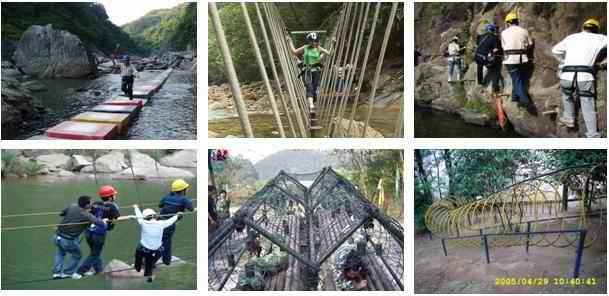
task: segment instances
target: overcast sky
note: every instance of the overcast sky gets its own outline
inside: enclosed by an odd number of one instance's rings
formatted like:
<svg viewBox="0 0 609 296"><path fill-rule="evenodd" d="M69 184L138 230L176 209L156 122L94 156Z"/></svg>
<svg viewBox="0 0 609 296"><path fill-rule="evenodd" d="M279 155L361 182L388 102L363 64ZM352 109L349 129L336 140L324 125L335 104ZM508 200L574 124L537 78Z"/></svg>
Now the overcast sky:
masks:
<svg viewBox="0 0 609 296"><path fill-rule="evenodd" d="M138 1L116 0L100 0L99 2L103 4L110 19L115 25L121 26L137 19L143 16L150 11L157 9L172 8L183 2L191 2L193 1L175 0L154 0Z"/></svg>
<svg viewBox="0 0 609 296"><path fill-rule="evenodd" d="M263 149L252 149L240 147L237 147L229 149L229 156L235 156L239 155L246 159L250 160L254 164L261 160L267 156L277 152L286 149L274 148L268 146Z"/></svg>

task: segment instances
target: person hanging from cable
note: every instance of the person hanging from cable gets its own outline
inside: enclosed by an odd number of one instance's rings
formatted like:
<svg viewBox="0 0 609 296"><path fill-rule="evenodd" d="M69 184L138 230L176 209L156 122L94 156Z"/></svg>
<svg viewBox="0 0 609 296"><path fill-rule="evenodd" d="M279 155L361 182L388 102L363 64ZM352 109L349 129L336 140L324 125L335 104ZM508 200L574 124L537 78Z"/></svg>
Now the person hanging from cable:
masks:
<svg viewBox="0 0 609 296"><path fill-rule="evenodd" d="M99 218L89 212L91 208L91 197L84 195L79 197L77 203L71 204L60 213L62 220L58 226L54 238L54 242L57 248L57 251L53 259L53 264L52 269L53 279L62 279L72 277L75 273L81 258L80 240L80 236L89 226L92 223L99 227L107 227L106 219ZM65 269L63 264L64 258L67 254L71 254L71 259Z"/></svg>
<svg viewBox="0 0 609 296"><path fill-rule="evenodd" d="M118 193L115 188L109 185L102 185L97 193L102 201L97 201L92 205L91 214L100 219L107 219L108 223L104 226L99 226L95 224L91 224L85 233L85 237L90 249L90 254L79 267L76 273L72 274L72 278L79 279L83 276L90 276L103 272L103 266L101 257L101 253L106 239L107 232L112 230L115 227L113 221L118 219L120 215L119 207L115 202ZM89 270L93 267L93 271Z"/></svg>
<svg viewBox="0 0 609 296"><path fill-rule="evenodd" d="M596 98L596 65L601 64L606 64L607 36L599 33L600 29L600 22L595 19L587 19L582 26L582 31L568 36L553 47L552 52L556 59L561 63L560 70L560 84L563 95L563 104L564 110L562 115L559 119L559 123L569 128L574 128L576 119L575 104L575 97L579 98L579 102L586 127L586 137L600 137L600 133L598 132L596 108L595 104Z"/></svg>
<svg viewBox="0 0 609 296"><path fill-rule="evenodd" d="M163 234L165 229L174 225L177 220L182 217L183 212L177 212L166 220L158 219L164 216L162 214L159 218L154 210L148 208L141 212L138 205L133 205L136 219L141 229L141 237L135 253L135 258L134 267L137 272L141 271L142 265L144 268L144 277L147 277L148 282L153 282L153 272L156 262L162 257L163 245Z"/></svg>
<svg viewBox="0 0 609 296"><path fill-rule="evenodd" d="M461 81L461 76L463 69L462 64L463 66L463 61L461 55L464 49L460 45L458 36L454 36L449 43L445 54L447 58L448 76L448 82L454 82Z"/></svg>
<svg viewBox="0 0 609 296"><path fill-rule="evenodd" d="M177 213L187 211L185 210L194 211L192 199L186 196L188 189L190 186L187 182L182 179L177 179L171 183L171 193L161 199L159 205L161 217L160 220L167 220ZM172 254L172 238L176 229L176 225L174 224L164 229L162 239L163 248L162 255L162 260L164 264L169 265L171 264Z"/></svg>
<svg viewBox="0 0 609 296"><path fill-rule="evenodd" d="M135 77L139 77L139 73L135 67L130 63L130 57L127 55L123 55L121 58L122 63L120 64L121 74L121 88L125 95L131 100L133 99L133 86Z"/></svg>
<svg viewBox="0 0 609 296"><path fill-rule="evenodd" d="M311 110L314 109L317 98L317 90L320 81L321 69L323 66L321 62L324 54L326 55L330 55L330 51L320 46L320 38L317 32L311 32L306 35L305 40L306 44L296 49L290 36L286 36L291 53L295 56L299 56L302 55L303 66L303 70L301 73L306 89L306 96Z"/></svg>

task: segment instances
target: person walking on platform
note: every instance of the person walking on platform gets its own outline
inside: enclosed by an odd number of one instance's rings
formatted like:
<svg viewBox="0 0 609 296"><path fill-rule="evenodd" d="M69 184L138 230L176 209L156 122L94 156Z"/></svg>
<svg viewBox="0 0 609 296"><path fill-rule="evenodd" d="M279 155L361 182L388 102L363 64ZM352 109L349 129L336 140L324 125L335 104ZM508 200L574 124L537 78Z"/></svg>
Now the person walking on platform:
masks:
<svg viewBox="0 0 609 296"><path fill-rule="evenodd" d="M108 223L104 226L99 226L95 224L91 224L85 233L85 237L90 249L90 254L79 267L76 273L72 274L72 278L79 279L84 275L89 276L103 272L103 266L101 257L101 253L104 245L107 233L113 229L114 225L112 222L120 217L119 206L114 202L118 193L115 188L109 185L100 186L98 193L101 199L93 204L91 212L95 217L108 220ZM93 271L89 270L93 267Z"/></svg>
<svg viewBox="0 0 609 296"><path fill-rule="evenodd" d="M180 212L185 212L186 210L193 211L195 210L193 206L192 199L186 196L187 191L190 185L182 179L177 179L171 183L171 193L163 198L161 200L159 204L160 212L160 220L166 220ZM163 250L162 253L162 260L164 264L169 265L171 264L172 252L172 238L176 230L176 225L174 224L164 229L162 239Z"/></svg>
<svg viewBox="0 0 609 296"><path fill-rule="evenodd" d="M136 68L130 63L130 57L127 55L123 55L121 59L122 63L120 64L121 74L121 88L125 95L131 100L133 99L133 89L134 79L138 76L138 72Z"/></svg>
<svg viewBox="0 0 609 296"><path fill-rule="evenodd" d="M600 22L595 19L588 19L582 26L582 31L568 36L553 47L552 52L556 59L561 63L560 72L560 83L563 96L563 104L564 110L562 115L559 119L559 123L570 128L574 128L576 119L575 102L575 97L578 97L582 112L586 128L586 137L600 137L597 125L597 116L595 103L597 94L596 91L596 69L595 65L600 62L606 64L607 36L599 34L600 28Z"/></svg>
<svg viewBox="0 0 609 296"><path fill-rule="evenodd" d="M501 34L501 43L504 53L504 57L503 64L506 66L511 78L512 84L512 101L517 102L519 107L526 108L531 112L534 108L528 93L528 83L532 75L533 68L532 61L532 53L534 46L534 42L526 29L520 27L518 15L514 12L509 12L505 19L507 27Z"/></svg>
<svg viewBox="0 0 609 296"><path fill-rule="evenodd" d="M89 223L93 223L99 227L107 227L106 219L101 219L90 213L91 203L91 197L87 196L80 196L76 204L71 204L60 213L62 220L58 227L54 236L54 242L57 248L57 251L53 259L53 264L52 269L53 279L60 279L72 277L75 273L81 258L80 239L80 235L89 227ZM66 268L63 264L64 258L67 254L71 254L71 260Z"/></svg>
<svg viewBox="0 0 609 296"><path fill-rule="evenodd" d="M137 205L133 205L135 214L137 221L141 228L141 237L135 253L135 260L134 267L137 272L140 272L142 267L144 267L144 277L147 277L147 282L152 282L153 278L153 272L156 263L162 256L163 245L162 247L163 230L175 224L174 223L184 214L182 212L178 212L170 218L166 220L160 220L158 219L155 211L151 209L146 209L142 212Z"/></svg>

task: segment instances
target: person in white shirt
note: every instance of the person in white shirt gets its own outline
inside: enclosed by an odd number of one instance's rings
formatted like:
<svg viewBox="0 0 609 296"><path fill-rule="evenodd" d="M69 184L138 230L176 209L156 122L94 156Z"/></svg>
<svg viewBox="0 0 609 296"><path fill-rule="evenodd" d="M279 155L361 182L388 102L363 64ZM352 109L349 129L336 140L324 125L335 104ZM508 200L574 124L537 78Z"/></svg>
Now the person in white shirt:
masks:
<svg viewBox="0 0 609 296"><path fill-rule="evenodd" d="M448 56L447 60L448 64L448 82L455 82L461 80L462 66L461 53L462 49L458 42L459 38L455 36L451 40L448 46Z"/></svg>
<svg viewBox="0 0 609 296"><path fill-rule="evenodd" d="M120 87L125 94L131 101L133 98L133 90L134 78L137 77L139 72L137 70L130 62L130 58L128 55L124 55L121 59L123 63L120 64L121 78L122 82Z"/></svg>
<svg viewBox="0 0 609 296"><path fill-rule="evenodd" d="M570 128L575 128L576 117L574 97L578 96L586 128L586 137L600 137L597 127L597 117L595 104L596 96L595 73L595 65L601 59L605 60L601 63L606 63L607 36L599 34L600 28L600 22L595 19L589 19L582 25L582 31L568 36L552 48L552 52L556 59L561 63L560 70L560 83L563 96L563 104L564 108L562 116L559 119L559 123Z"/></svg>
<svg viewBox="0 0 609 296"><path fill-rule="evenodd" d="M532 75L532 62L529 56L530 51L533 49L534 43L527 30L519 26L519 20L518 15L514 12L510 12L505 19L507 27L501 34L501 44L504 51L504 58L503 63L506 67L510 75L512 82L512 101L517 102L519 107L528 108L532 109L534 107L528 93L528 83Z"/></svg>
<svg viewBox="0 0 609 296"><path fill-rule="evenodd" d="M144 276L148 277L147 281L152 283L152 272L156 263L162 257L162 239L164 229L174 224L183 214L182 212L178 212L177 214L166 220L158 220L155 210L150 209L146 209L142 212L137 205L134 205L134 210L137 221L141 228L141 238L135 253L135 262L134 266L136 271L140 271L143 264L144 266Z"/></svg>

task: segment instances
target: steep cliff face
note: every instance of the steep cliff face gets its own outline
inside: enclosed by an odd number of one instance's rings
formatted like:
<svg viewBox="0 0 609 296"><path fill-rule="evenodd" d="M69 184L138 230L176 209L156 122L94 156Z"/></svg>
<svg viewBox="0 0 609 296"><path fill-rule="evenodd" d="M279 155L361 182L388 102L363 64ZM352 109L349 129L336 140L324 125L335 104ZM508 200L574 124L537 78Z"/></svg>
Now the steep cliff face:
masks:
<svg viewBox="0 0 609 296"><path fill-rule="evenodd" d="M577 130L568 130L557 125L557 118L562 111L562 102L557 73L558 63L551 53L551 48L567 36L581 30L581 25L587 18L594 17L602 23L601 33L606 35L606 3L415 3L415 46L423 54L415 73L415 100L417 104L428 106L449 112L461 114L463 118L472 117L472 112L478 113L482 120L476 120L481 124L495 125L494 101L491 97L489 89L475 85L476 65L473 61L476 37L483 29L485 23L491 21L498 25L501 31L505 28L504 19L506 14L511 11L517 11L520 19L520 25L528 30L535 42L534 58L535 68L529 90L537 112L532 114L512 103L509 96L503 96L503 105L508 119L516 131L522 135L534 137L582 137L586 133L581 113ZM459 36L462 46L466 46L465 61L466 67L463 84L449 85L446 81L446 60L442 55L449 41L454 36ZM597 76L597 103L598 125L604 137L606 135L606 69L601 69ZM503 94L511 94L511 81L504 66L502 73L505 84Z"/></svg>

